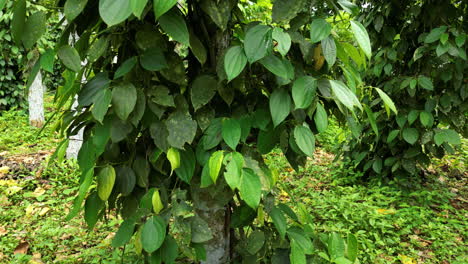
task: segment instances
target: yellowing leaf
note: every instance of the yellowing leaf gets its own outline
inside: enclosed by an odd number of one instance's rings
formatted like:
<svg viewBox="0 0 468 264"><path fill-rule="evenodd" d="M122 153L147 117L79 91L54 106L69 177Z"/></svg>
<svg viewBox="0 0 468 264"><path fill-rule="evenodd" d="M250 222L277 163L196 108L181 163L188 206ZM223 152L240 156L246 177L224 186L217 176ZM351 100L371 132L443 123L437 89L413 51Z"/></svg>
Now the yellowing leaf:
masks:
<svg viewBox="0 0 468 264"><path fill-rule="evenodd" d="M381 208L377 209L377 211L378 213L383 215L394 214L396 213L395 210L391 209L384 209Z"/></svg>
<svg viewBox="0 0 468 264"><path fill-rule="evenodd" d="M413 259L407 256L399 254L399 256L398 254L400 260L402 263L403 264L417 264L417 262Z"/></svg>
<svg viewBox="0 0 468 264"><path fill-rule="evenodd" d="M159 213L164 207L164 205L163 205L160 197L159 190L156 189L153 194L152 199L152 203L153 209L156 214L160 214Z"/></svg>
<svg viewBox="0 0 468 264"><path fill-rule="evenodd" d="M170 148L167 152L166 156L169 161L171 165L171 174L176 169L180 167L180 154L178 150L174 148Z"/></svg>

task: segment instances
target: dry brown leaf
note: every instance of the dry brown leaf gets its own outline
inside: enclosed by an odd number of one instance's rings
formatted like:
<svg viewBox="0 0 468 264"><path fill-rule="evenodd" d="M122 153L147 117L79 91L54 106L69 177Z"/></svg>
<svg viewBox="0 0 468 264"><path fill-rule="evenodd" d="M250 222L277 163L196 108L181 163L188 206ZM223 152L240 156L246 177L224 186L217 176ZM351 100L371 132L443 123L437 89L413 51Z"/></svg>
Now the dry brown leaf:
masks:
<svg viewBox="0 0 468 264"><path fill-rule="evenodd" d="M15 248L14 253L15 254L27 254L29 247L29 243L24 241L23 241Z"/></svg>
<svg viewBox="0 0 468 264"><path fill-rule="evenodd" d="M8 233L8 232L4 226L0 226L0 237Z"/></svg>

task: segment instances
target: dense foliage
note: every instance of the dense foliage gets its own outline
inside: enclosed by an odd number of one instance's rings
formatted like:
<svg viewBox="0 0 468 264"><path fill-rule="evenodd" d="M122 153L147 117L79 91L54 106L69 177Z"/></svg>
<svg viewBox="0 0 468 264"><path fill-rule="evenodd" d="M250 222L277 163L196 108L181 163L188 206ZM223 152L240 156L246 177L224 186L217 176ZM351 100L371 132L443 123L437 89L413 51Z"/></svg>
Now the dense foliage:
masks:
<svg viewBox="0 0 468 264"><path fill-rule="evenodd" d="M392 114L389 109L382 109L379 104L379 97L377 93L365 94L363 101L370 105L363 116L369 121L363 128L356 127L353 133L355 140L350 141L350 151L346 154L357 164L359 169L366 171L366 175L377 180L399 179L404 180L416 176L431 163L431 157L441 157L448 153L453 153L453 146L460 144L460 134L465 137L468 135L467 111L468 85L467 78L468 68L466 51L468 22L467 18L468 6L467 1L431 1L362 1L362 5L366 7L359 19L367 27L375 52L365 78L366 84L382 88L394 101L399 114Z"/></svg>
<svg viewBox="0 0 468 264"><path fill-rule="evenodd" d="M354 17L358 12L357 6L345 0L338 1L276 0L272 7L272 24L251 21L251 2L202 0L180 3L176 1L118 0L68 0L58 2L68 22L54 51L45 52L34 68L50 69L55 54L67 69L63 74L66 83L57 90L56 101L59 108L65 107L59 129L71 136L84 127L84 143L78 157L81 172L79 193L69 217L77 215L84 201L85 219L91 229L113 207L125 219L113 241L115 247L125 246L134 236L135 245L148 261L172 263L180 251L186 258L205 259L215 264L231 261L255 261L282 263L288 258L294 263L306 263L306 258L339 263L353 263L356 258L357 239L350 233L346 241L337 234L318 234L312 227L307 207L299 208L298 216L286 206L275 201L277 172L265 165L262 155L279 146L292 166L297 168L305 163L307 156L312 157L315 149L315 135L328 127L328 115L332 114L351 120L364 107L357 98L371 91L362 85L359 73L371 55L370 41L366 31L359 22L332 15L342 9ZM18 0L15 5L12 32L30 40L38 38L35 32L23 26L26 0ZM75 112L64 106L78 95L78 107ZM62 156L67 144L66 139L55 154ZM70 36L79 36L79 41L69 45ZM379 89L386 106L392 102Z"/></svg>

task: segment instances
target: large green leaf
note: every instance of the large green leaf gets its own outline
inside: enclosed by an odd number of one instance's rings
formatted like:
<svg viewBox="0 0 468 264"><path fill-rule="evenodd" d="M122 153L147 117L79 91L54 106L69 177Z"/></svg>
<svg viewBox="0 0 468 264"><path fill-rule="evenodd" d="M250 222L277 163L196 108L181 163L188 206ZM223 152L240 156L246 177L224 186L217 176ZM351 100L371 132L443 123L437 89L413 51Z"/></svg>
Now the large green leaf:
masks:
<svg viewBox="0 0 468 264"><path fill-rule="evenodd" d="M434 87L432 82L430 78L426 77L427 76L419 75L417 81L419 86L423 88L424 89L432 91L434 90Z"/></svg>
<svg viewBox="0 0 468 264"><path fill-rule="evenodd" d="M291 45L291 39L290 35L286 32L285 32L280 28L276 27L273 29L272 36L273 40L277 41L277 45L276 47L282 56L286 56L286 55L290 49Z"/></svg>
<svg viewBox="0 0 468 264"><path fill-rule="evenodd" d="M148 0L130 0L132 11L132 12L136 17L141 18L141 16L147 4Z"/></svg>
<svg viewBox="0 0 468 264"><path fill-rule="evenodd" d="M192 236L191 241L194 243L203 243L213 238L213 234L207 222L197 215L195 215L195 216L191 218L191 234Z"/></svg>
<svg viewBox="0 0 468 264"><path fill-rule="evenodd" d="M135 87L133 84L126 82L122 82L113 87L112 95L112 99L113 107L118 117L122 120L126 120L131 112L132 112L135 106L137 98L137 92Z"/></svg>
<svg viewBox="0 0 468 264"><path fill-rule="evenodd" d="M103 168L100 171L97 177L97 187L99 198L103 201L107 201L111 193L115 183L116 175L115 171L113 167L109 165L108 165Z"/></svg>
<svg viewBox="0 0 468 264"><path fill-rule="evenodd" d="M169 133L167 140L170 146L180 149L184 149L185 143L192 143L196 133L197 129L197 125L196 121L192 120L191 116L189 114L179 111L171 114L166 121L165 124Z"/></svg>
<svg viewBox="0 0 468 264"><path fill-rule="evenodd" d="M285 65L281 59L272 54L266 57L265 57L259 61L261 64L271 72L276 75L280 77L285 79L289 79L288 70Z"/></svg>
<svg viewBox="0 0 468 264"><path fill-rule="evenodd" d="M227 25L231 18L231 12L233 5L234 2L218 1L206 0L202 0L199 5L200 5L203 11L207 14L208 14L212 21L223 31L225 31L227 27Z"/></svg>
<svg viewBox="0 0 468 264"><path fill-rule="evenodd" d="M23 34L26 21L26 0L17 0L19 1L15 1L13 9L13 17L11 23L11 30L13 39L17 46L20 46L21 44Z"/></svg>
<svg viewBox="0 0 468 264"><path fill-rule="evenodd" d="M310 157L314 157L313 156L315 149L315 138L310 128L301 125L294 127L294 138L296 143L300 150Z"/></svg>
<svg viewBox="0 0 468 264"><path fill-rule="evenodd" d="M432 29L431 31L426 37L424 41L424 42L429 44L439 40L441 35L446 31L447 27L448 26L442 26Z"/></svg>
<svg viewBox="0 0 468 264"><path fill-rule="evenodd" d="M136 223L135 218L131 217L122 222L122 223L119 228L112 241L112 247L116 247L115 248L123 246L128 243L133 235Z"/></svg>
<svg viewBox="0 0 468 264"><path fill-rule="evenodd" d="M294 18L298 12L299 13L303 9L306 3L306 1L302 0L275 0L273 4L272 13L272 18L273 22L286 22Z"/></svg>
<svg viewBox="0 0 468 264"><path fill-rule="evenodd" d="M356 21L352 20L351 21L351 28L356 39L359 45L369 59L372 55L372 51L369 36L366 30L362 24Z"/></svg>
<svg viewBox="0 0 468 264"><path fill-rule="evenodd" d="M310 29L310 38L312 43L320 42L329 36L332 28L331 26L326 20L322 19L314 19L311 24Z"/></svg>
<svg viewBox="0 0 468 264"><path fill-rule="evenodd" d="M101 57L108 50L109 40L107 37L102 37L97 40L92 44L87 53L88 63L93 63Z"/></svg>
<svg viewBox="0 0 468 264"><path fill-rule="evenodd" d="M317 85L317 81L315 78L308 76L304 76L297 79L294 83L292 89L292 96L296 109L299 108L304 109L309 107L313 100L316 94Z"/></svg>
<svg viewBox="0 0 468 264"><path fill-rule="evenodd" d="M226 155L225 161L226 159L228 162L226 166L226 170L224 173L224 177L226 181L226 183L230 186L232 190L237 189L239 189L242 174L242 170L244 162L244 158L243 158L242 154L241 154L237 152L233 152Z"/></svg>
<svg viewBox="0 0 468 264"><path fill-rule="evenodd" d="M396 129L398 130L393 130L388 134L386 142L389 143L390 143L399 135L400 131L401 130Z"/></svg>
<svg viewBox="0 0 468 264"><path fill-rule="evenodd" d="M203 106L209 103L215 94L216 92L216 88L218 84L216 78L210 75L203 75L196 78L193 82L190 89L191 93L191 100L195 111L199 109Z"/></svg>
<svg viewBox="0 0 468 264"><path fill-rule="evenodd" d="M244 41L244 45L245 53L249 62L252 63L261 59L268 55L272 49L272 31L270 27L263 25L257 25L248 29Z"/></svg>
<svg viewBox="0 0 468 264"><path fill-rule="evenodd" d="M132 13L132 9L129 0L99 0L99 13L102 19L109 27L120 23L126 20Z"/></svg>
<svg viewBox="0 0 468 264"><path fill-rule="evenodd" d="M88 81L84 87L83 87L78 95L78 102L80 106L88 106L95 102L98 94L103 90L109 87L110 81L108 77L107 73L103 72L99 73L97 73L92 79Z"/></svg>
<svg viewBox="0 0 468 264"><path fill-rule="evenodd" d="M434 140L437 145L440 145L444 143L448 143L450 144L457 145L461 144L461 141L460 137L457 132L451 129L445 129L441 130L438 130L436 131L434 136Z"/></svg>
<svg viewBox="0 0 468 264"><path fill-rule="evenodd" d="M98 193L94 191L92 194L87 197L85 204L85 210L84 217L88 227L88 229L92 230L97 222L99 218L100 214L100 212L104 206L104 202L99 198Z"/></svg>
<svg viewBox="0 0 468 264"><path fill-rule="evenodd" d="M417 129L415 128L405 128L402 133L403 139L410 144L414 145L413 144L417 141L419 137L419 133Z"/></svg>
<svg viewBox="0 0 468 264"><path fill-rule="evenodd" d="M328 125L328 116L325 109L322 104L318 102L316 106L316 110L314 116L314 121L318 132L321 133L325 131L327 129Z"/></svg>
<svg viewBox="0 0 468 264"><path fill-rule="evenodd" d="M337 50L335 42L333 37L331 36L329 36L321 41L321 45L324 57L330 67L335 64L337 54Z"/></svg>
<svg viewBox="0 0 468 264"><path fill-rule="evenodd" d="M260 230L256 230L251 233L247 239L246 246L247 250L250 254L255 255L263 246L265 242L265 236L264 232Z"/></svg>
<svg viewBox="0 0 468 264"><path fill-rule="evenodd" d="M64 65L66 67L71 70L75 72L79 72L81 69L81 60L79 55L76 49L68 45L64 45L59 49L57 53L59 58Z"/></svg>
<svg viewBox="0 0 468 264"><path fill-rule="evenodd" d="M146 223L143 226L141 236L141 241L143 248L146 252L151 253L155 251L160 248L164 241L166 236L166 225L164 221L161 217L157 216L152 217L147 219Z"/></svg>
<svg viewBox="0 0 468 264"><path fill-rule="evenodd" d="M161 255L163 263L168 264L174 264L179 254L179 252L178 245L176 241L172 236L168 236L165 240L161 248Z"/></svg>
<svg viewBox="0 0 468 264"><path fill-rule="evenodd" d="M240 195L241 199L245 201L247 205L254 209L258 207L260 201L262 188L261 182L259 177L252 169L248 168L243 168L240 185Z"/></svg>
<svg viewBox="0 0 468 264"><path fill-rule="evenodd" d="M314 248L312 243L310 239L306 233L301 229L297 227L292 227L288 229L287 234L291 241L296 241L299 245L304 251L304 253L308 254L312 254L314 252Z"/></svg>
<svg viewBox="0 0 468 264"><path fill-rule="evenodd" d="M40 38L46 31L46 14L43 12L39 11L29 16L24 26L24 31L22 37L22 41L25 48L28 49L32 48L33 46Z"/></svg>
<svg viewBox="0 0 468 264"><path fill-rule="evenodd" d="M196 160L195 155L193 151L190 147L187 147L186 150L180 151L180 167L175 170L176 173L179 178L185 182L189 184L191 184L190 183L195 171Z"/></svg>
<svg viewBox="0 0 468 264"><path fill-rule="evenodd" d="M143 53L140 58L140 63L143 68L150 71L158 71L168 67L166 60L163 53L161 49L157 48L152 48Z"/></svg>
<svg viewBox="0 0 468 264"><path fill-rule="evenodd" d="M279 125L289 114L291 109L291 98L287 90L282 88L281 88L274 90L272 94L270 96L269 104L271 116L275 127Z"/></svg>
<svg viewBox="0 0 468 264"><path fill-rule="evenodd" d="M294 240L290 243L291 248L290 257L290 263L293 264L306 264L306 256L303 249L299 244L300 243Z"/></svg>
<svg viewBox="0 0 468 264"><path fill-rule="evenodd" d="M224 60L224 68L229 81L230 81L236 77L242 72L245 67L247 63L247 58L244 52L244 49L240 46L235 46L230 48L229 48L225 55Z"/></svg>
<svg viewBox="0 0 468 264"><path fill-rule="evenodd" d="M334 95L335 95L336 99L349 109L350 109L352 112L355 106L362 110L362 107L357 97L356 96L343 82L334 80L330 80L330 84Z"/></svg>
<svg viewBox="0 0 468 264"><path fill-rule="evenodd" d="M176 12L172 11L166 13L159 18L159 23L162 28L170 37L179 42L188 46L190 45L190 41L189 32L185 21L183 17Z"/></svg>
<svg viewBox="0 0 468 264"><path fill-rule="evenodd" d="M84 9L88 1L89 0L67 0L65 3L64 8L64 12L65 16L69 22L73 21Z"/></svg>
<svg viewBox="0 0 468 264"><path fill-rule="evenodd" d="M123 196L127 196L131 194L135 186L136 182L136 176L134 172L130 167L126 166L122 166L116 170L116 177L119 191Z"/></svg>
<svg viewBox="0 0 468 264"><path fill-rule="evenodd" d="M41 69L42 69L50 73L53 73L54 71L54 66L55 56L56 54L54 50L52 49L48 49L41 55L40 60Z"/></svg>
<svg viewBox="0 0 468 264"><path fill-rule="evenodd" d="M348 259L351 260L351 263L354 263L357 257L358 251L358 242L356 236L353 234L348 234L347 238L346 253Z"/></svg>
<svg viewBox="0 0 468 264"><path fill-rule="evenodd" d="M108 110L110 104L112 100L112 92L108 89L103 89L97 94L94 105L92 110L92 114L94 118L102 124L105 116Z"/></svg>
<svg viewBox="0 0 468 264"><path fill-rule="evenodd" d="M432 114L428 112L424 111L423 110L420 114L420 120L421 124L425 127L432 127L432 126L434 122L434 118Z"/></svg>
<svg viewBox="0 0 468 264"><path fill-rule="evenodd" d="M343 238L337 233L333 232L330 236L328 242L328 250L329 254L332 259L336 259L340 257L343 257L345 253L345 243Z"/></svg>
<svg viewBox="0 0 468 264"><path fill-rule="evenodd" d="M153 5L153 7L156 18L157 19L159 18L177 4L177 0L154 0Z"/></svg>
<svg viewBox="0 0 468 264"><path fill-rule="evenodd" d="M384 92L380 89L376 87L377 88L375 88L378 93L380 97L383 101L387 112L388 116L390 115L390 110L392 110L397 116L398 112L394 103L390 97Z"/></svg>
<svg viewBox="0 0 468 264"><path fill-rule="evenodd" d="M221 170L222 165L224 157L224 151L215 151L211 156L209 160L209 166L210 172L209 170L210 176L210 177L215 184Z"/></svg>
<svg viewBox="0 0 468 264"><path fill-rule="evenodd" d="M271 211L270 213L273 223L277 230L280 235L281 238L284 239L286 234L287 228L287 224L286 219L282 211L276 207L274 207Z"/></svg>
<svg viewBox="0 0 468 264"><path fill-rule="evenodd" d="M191 31L190 34L190 48L192 52L197 59L202 65L205 64L205 63L207 59L207 53L206 49L203 44L193 31Z"/></svg>
<svg viewBox="0 0 468 264"><path fill-rule="evenodd" d="M232 148L231 149L235 150L240 140L241 136L241 127L240 122L236 119L231 118L227 119L222 120L222 133L223 139L228 146Z"/></svg>

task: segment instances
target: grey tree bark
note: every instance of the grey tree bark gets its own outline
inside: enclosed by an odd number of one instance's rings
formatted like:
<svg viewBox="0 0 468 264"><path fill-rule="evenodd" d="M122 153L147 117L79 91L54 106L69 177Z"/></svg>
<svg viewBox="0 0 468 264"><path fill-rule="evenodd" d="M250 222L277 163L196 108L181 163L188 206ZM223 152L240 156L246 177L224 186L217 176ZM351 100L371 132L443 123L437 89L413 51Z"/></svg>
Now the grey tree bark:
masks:
<svg viewBox="0 0 468 264"><path fill-rule="evenodd" d="M31 126L34 126L39 128L43 126L45 121L44 112L44 94L45 88L42 82L42 75L40 71L39 71L36 76L32 84L29 89L28 95L29 111L29 121Z"/></svg>

